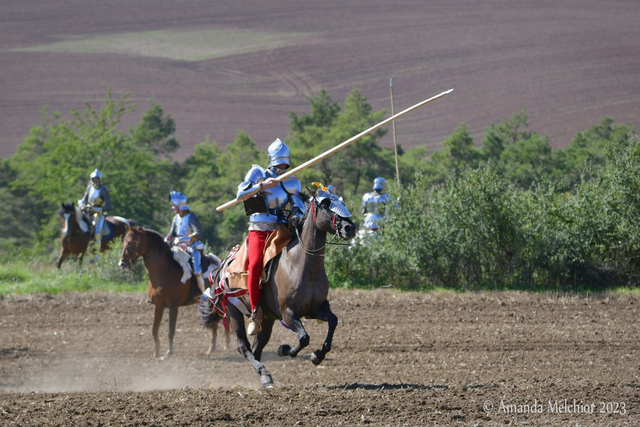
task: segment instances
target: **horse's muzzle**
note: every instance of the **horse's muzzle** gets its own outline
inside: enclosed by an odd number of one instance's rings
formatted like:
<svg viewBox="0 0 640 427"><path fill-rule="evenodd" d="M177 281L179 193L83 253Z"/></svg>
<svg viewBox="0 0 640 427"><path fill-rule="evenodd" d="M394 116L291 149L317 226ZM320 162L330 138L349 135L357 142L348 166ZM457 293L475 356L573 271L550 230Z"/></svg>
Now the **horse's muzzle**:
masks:
<svg viewBox="0 0 640 427"><path fill-rule="evenodd" d="M124 270L130 270L131 268L131 264L129 260L127 259L121 259L118 264L119 267Z"/></svg>
<svg viewBox="0 0 640 427"><path fill-rule="evenodd" d="M339 230L339 234L342 239L347 240L353 239L356 235L356 225L352 223L347 223L345 224L340 226Z"/></svg>

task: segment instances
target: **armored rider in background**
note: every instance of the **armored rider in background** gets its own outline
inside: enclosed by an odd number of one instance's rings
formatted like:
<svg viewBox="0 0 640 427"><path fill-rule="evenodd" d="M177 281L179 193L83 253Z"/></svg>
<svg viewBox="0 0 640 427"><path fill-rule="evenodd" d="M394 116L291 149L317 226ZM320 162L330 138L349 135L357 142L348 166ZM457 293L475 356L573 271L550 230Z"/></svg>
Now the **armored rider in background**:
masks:
<svg viewBox="0 0 640 427"><path fill-rule="evenodd" d="M191 212L190 208L186 205L187 201L187 197L180 192L172 191L170 194L170 202L173 210L176 214L173 219L169 233L164 240L171 244L183 244L187 245L187 251L191 256L193 260L194 275L200 290L204 294L205 288L204 281L202 275L202 251L204 246L200 239L202 234L201 227L198 218L195 213Z"/></svg>
<svg viewBox="0 0 640 427"><path fill-rule="evenodd" d="M90 175L90 182L82 199L78 201L79 208L91 218L94 236L93 243L95 243L95 250L99 251L101 247L102 230L107 213L112 207L112 203L110 197L109 192L106 186L102 185L102 173L96 168Z"/></svg>
<svg viewBox="0 0 640 427"><path fill-rule="evenodd" d="M365 215L364 227L371 231L378 231L382 226L382 219L388 217L389 213L387 206L390 201L390 197L388 193L383 193L387 183L385 179L381 177L378 177L374 179L373 191L364 195L362 200L362 204L360 209L360 213Z"/></svg>
<svg viewBox="0 0 640 427"><path fill-rule="evenodd" d="M276 139L268 148L268 165L266 169L258 165L253 165L246 175L244 181L238 186L237 199L245 202L245 210L250 217L247 244L248 266L248 287L252 312L251 320L247 330L249 335L255 335L262 329L257 316L257 310L259 306L260 288L259 282L263 266L263 257L266 240L276 228L278 224L288 224L292 227L296 227L305 212L305 207L301 195L301 185L298 179L291 179L281 182L275 179L290 167L290 156L289 149L280 139ZM290 213L287 218L283 209L290 205ZM260 191L251 197L254 190Z"/></svg>

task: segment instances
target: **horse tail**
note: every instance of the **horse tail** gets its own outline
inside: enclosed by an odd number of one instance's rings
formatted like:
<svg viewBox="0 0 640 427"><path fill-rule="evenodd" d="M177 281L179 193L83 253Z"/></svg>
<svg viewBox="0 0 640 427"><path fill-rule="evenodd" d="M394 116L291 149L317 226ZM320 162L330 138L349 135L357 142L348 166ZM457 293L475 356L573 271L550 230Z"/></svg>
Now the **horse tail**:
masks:
<svg viewBox="0 0 640 427"><path fill-rule="evenodd" d="M216 321L219 316L214 307L212 302L207 298L201 298L198 304L197 308L200 319L203 326L209 328L213 328L217 325Z"/></svg>

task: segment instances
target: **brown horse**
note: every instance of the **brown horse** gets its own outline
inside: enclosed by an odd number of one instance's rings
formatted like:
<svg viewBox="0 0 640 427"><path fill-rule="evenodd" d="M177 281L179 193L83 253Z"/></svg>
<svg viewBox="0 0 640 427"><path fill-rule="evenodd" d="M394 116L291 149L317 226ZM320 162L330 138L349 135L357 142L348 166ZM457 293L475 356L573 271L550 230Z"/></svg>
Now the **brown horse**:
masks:
<svg viewBox="0 0 640 427"><path fill-rule="evenodd" d="M80 255L80 262L82 262L83 257L93 236L90 235L90 229L91 225L88 218L82 214L81 210L71 202L64 202L58 212L58 215L62 229L62 234L61 238L62 248L56 265L59 269L64 260L70 255ZM126 219L118 216L106 216L103 228L103 234L100 251L103 252L109 248L111 242L118 238L122 238L126 231L126 226L137 223L135 221Z"/></svg>
<svg viewBox="0 0 640 427"><path fill-rule="evenodd" d="M328 299L329 283L325 270L324 259L328 233L344 239L353 239L356 234L356 228L353 222L349 219L351 215L341 201L321 189L312 198L304 197L308 213L297 231L299 238L292 240L279 256L273 259L268 280L263 285L261 296L261 306L264 318L261 331L256 335L252 352L247 338L243 314L238 307L230 303L226 304L225 310L230 319L231 327L238 337L238 350L255 368L259 375L263 387L270 387L273 382L271 375L260 361L262 356L262 351L269 341L275 320L280 320L298 337L298 345L292 349L287 345L279 346L278 355L296 357L300 350L309 345L309 337L301 321L303 317L328 322L328 333L322 348L313 353L311 360L315 365L319 365L331 349L333 335L339 319L331 311ZM199 305L199 313L205 325L216 315L211 300L203 298Z"/></svg>
<svg viewBox="0 0 640 427"><path fill-rule="evenodd" d="M158 336L159 328L165 308L169 307L169 349L165 357L170 357L173 352L173 341L178 311L178 307L195 304L202 295L194 279L187 279L185 283L182 283L183 269L174 258L170 246L158 232L138 226L133 226L128 228L123 241L123 249L120 259L119 266L124 269L128 269L139 257L143 257L146 270L149 277L148 294L151 302L155 307L154 322L152 331L155 345L155 357L160 358L160 342ZM211 356L216 348L217 329L221 316L213 317L209 327L212 334L211 342L207 355ZM206 264L214 266L219 264L220 260L211 255L202 258L204 272L207 268ZM229 346L229 332L225 327L226 344L225 349ZM203 278L208 275L203 274Z"/></svg>

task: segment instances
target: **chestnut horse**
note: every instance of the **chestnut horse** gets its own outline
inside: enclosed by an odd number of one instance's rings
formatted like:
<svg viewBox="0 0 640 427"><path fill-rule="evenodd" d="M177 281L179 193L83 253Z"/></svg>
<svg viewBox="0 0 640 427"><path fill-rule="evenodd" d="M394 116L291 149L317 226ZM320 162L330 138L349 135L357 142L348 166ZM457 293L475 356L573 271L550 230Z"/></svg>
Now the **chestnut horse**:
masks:
<svg viewBox="0 0 640 427"><path fill-rule="evenodd" d="M70 202L64 202L58 212L58 215L62 229L62 234L61 238L62 248L56 265L59 269L64 260L70 255L80 255L80 262L82 262L83 257L87 250L89 243L93 237L90 232L91 225L89 219L82 214L81 210L77 206ZM125 234L127 225L136 224L135 221L126 219L118 216L106 216L104 224L100 251L103 252L109 248L111 242L117 238L121 238Z"/></svg>
<svg viewBox="0 0 640 427"><path fill-rule="evenodd" d="M160 359L160 342L158 336L159 328L165 308L169 307L169 349L164 358L169 357L173 354L173 343L178 311L178 307L195 304L202 295L194 278L187 279L185 283L182 283L183 269L179 263L174 259L171 247L158 232L138 226L128 227L124 238L122 253L120 259L119 266L124 269L130 269L133 262L142 256L149 279L148 292L151 303L155 305L154 321L152 330L155 346L155 357ZM223 318L216 316L208 326L212 334L211 342L206 356L211 356L216 348L216 343L218 323ZM205 262L211 265L218 265L221 261L211 254L206 257L202 256L203 272L206 268ZM225 327L226 344L225 349L229 344L229 332ZM204 284L208 286L206 279ZM203 274L203 278L208 275Z"/></svg>
<svg viewBox="0 0 640 427"><path fill-rule="evenodd" d="M283 251L272 262L267 280L263 284L260 298L263 315L262 329L256 336L252 350L247 338L243 314L240 309L231 303L226 303L225 310L230 319L231 327L238 337L238 350L254 367L259 375L262 387L270 387L273 382L271 375L260 361L262 356L262 351L269 341L275 320L279 320L298 337L298 344L292 349L287 345L279 346L278 355L296 357L300 350L309 345L309 337L301 321L303 317L328 322L328 333L321 349L314 352L310 360L316 365L320 364L331 349L333 335L339 320L331 310L327 298L330 286L325 270L324 259L328 233L346 240L355 238L356 227L350 218L350 214L342 201L319 189L312 197L304 196L307 214L297 229L298 238L292 240ZM210 299L203 298L199 305L199 313L205 325L217 314Z"/></svg>

